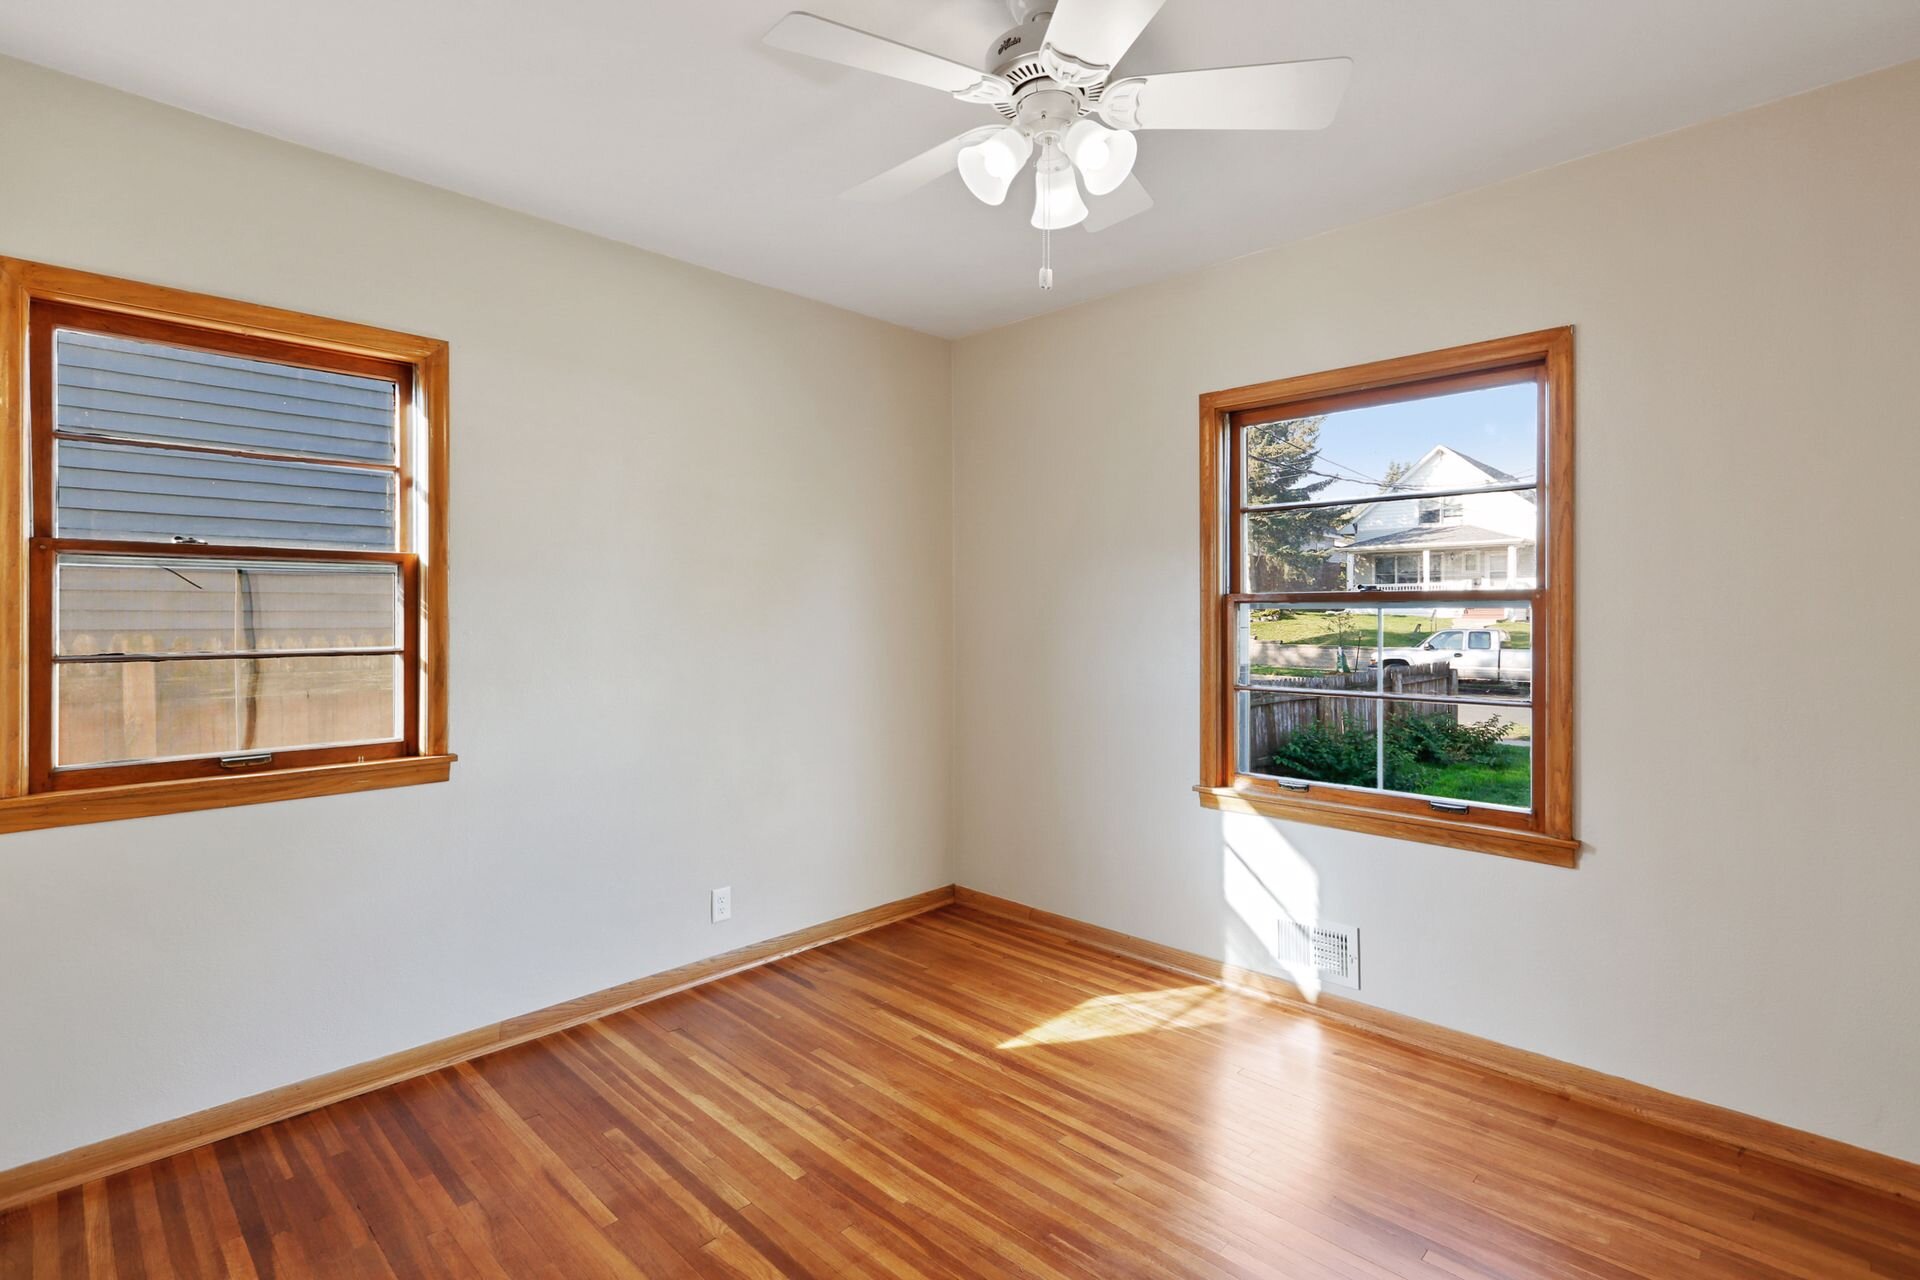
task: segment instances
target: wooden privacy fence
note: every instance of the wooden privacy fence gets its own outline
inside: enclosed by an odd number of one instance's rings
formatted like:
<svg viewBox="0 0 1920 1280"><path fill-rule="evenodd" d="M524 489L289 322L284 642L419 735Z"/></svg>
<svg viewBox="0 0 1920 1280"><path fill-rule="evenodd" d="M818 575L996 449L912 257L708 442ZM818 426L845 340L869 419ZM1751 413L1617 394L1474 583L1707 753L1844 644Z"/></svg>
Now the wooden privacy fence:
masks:
<svg viewBox="0 0 1920 1280"><path fill-rule="evenodd" d="M400 659L390 655L364 655L240 658L66 663L61 666L58 683L56 763L64 765L235 752L386 739L395 737ZM275 637L283 647L347 647L390 643L385 637L328 632ZM112 648L122 652L163 654L180 651L160 645L153 636L114 634ZM83 634L77 646L83 652L97 647Z"/></svg>
<svg viewBox="0 0 1920 1280"><path fill-rule="evenodd" d="M1393 718L1412 716L1458 721L1458 706L1418 702L1384 702L1379 699L1331 696L1353 691L1375 691L1376 672L1369 670L1312 676L1256 677L1254 691L1245 695L1249 703L1245 728L1249 759L1256 769L1271 758L1288 738L1306 726L1316 724L1336 728L1349 721L1369 732L1377 728L1383 705ZM1455 696L1459 694L1459 676L1447 662L1386 669L1380 683L1389 699L1394 695Z"/></svg>

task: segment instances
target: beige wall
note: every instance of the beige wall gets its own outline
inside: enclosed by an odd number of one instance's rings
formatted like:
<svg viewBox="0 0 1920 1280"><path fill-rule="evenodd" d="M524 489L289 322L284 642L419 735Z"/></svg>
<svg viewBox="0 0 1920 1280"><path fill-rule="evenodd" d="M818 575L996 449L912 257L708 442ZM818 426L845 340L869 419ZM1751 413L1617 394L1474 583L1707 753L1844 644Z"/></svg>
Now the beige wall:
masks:
<svg viewBox="0 0 1920 1280"><path fill-rule="evenodd" d="M0 59L0 252L440 336L453 351L453 746L463 756L449 785L6 836L0 850L0 1168L413 1045L946 882L950 610L948 344L496 209L20 64ZM708 889L733 886L734 920L708 924Z"/></svg>
<svg viewBox="0 0 1920 1280"><path fill-rule="evenodd" d="M1910 803L1920 771L1920 701L1906 651L1920 631L1913 486L1920 450L1920 64L1913 65L958 343L954 363L959 877L964 883L1179 946L1274 969L1257 936L1275 901L1362 929L1364 998L1392 1009L1910 1158L1920 1159L1920 851ZM1205 391L1568 323L1578 326L1578 809L1589 855L1576 872L1202 810L1188 790L1197 773L1196 397Z"/></svg>

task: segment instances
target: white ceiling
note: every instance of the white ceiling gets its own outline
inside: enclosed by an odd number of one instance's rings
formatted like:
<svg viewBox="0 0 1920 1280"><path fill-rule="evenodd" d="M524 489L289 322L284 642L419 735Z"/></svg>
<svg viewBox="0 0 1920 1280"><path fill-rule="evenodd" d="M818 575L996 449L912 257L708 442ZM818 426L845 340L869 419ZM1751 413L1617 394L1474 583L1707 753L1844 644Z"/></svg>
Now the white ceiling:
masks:
<svg viewBox="0 0 1920 1280"><path fill-rule="evenodd" d="M1026 225L1029 199L981 207L952 175L894 206L846 204L836 194L926 147L995 116L933 91L760 48L757 39L795 0L153 0L0 0L0 50L170 104L649 249L936 334L959 336L1532 170L1920 56L1920 2L1896 0L1171 0L1120 68L1124 74L1349 54L1358 62L1340 119L1324 134L1142 133L1138 170L1157 207L1106 232L1056 235L1057 289L1037 291L1038 234ZM977 65L1009 19L1003 0L797 0L823 15Z"/></svg>

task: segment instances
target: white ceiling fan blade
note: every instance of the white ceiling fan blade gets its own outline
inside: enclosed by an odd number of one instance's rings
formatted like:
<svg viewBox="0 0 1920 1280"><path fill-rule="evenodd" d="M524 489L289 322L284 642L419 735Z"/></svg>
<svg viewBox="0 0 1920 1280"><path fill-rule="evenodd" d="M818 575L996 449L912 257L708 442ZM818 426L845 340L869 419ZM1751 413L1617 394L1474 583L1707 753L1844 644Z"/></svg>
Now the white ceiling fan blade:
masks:
<svg viewBox="0 0 1920 1280"><path fill-rule="evenodd" d="M1044 42L1059 55L1090 68L1111 69L1135 42L1160 9L1165 0L1058 0Z"/></svg>
<svg viewBox="0 0 1920 1280"><path fill-rule="evenodd" d="M1153 199L1136 176L1130 176L1119 187L1104 196L1096 197L1090 202L1088 215L1082 224L1087 231L1095 232L1103 230L1153 207Z"/></svg>
<svg viewBox="0 0 1920 1280"><path fill-rule="evenodd" d="M1103 118L1117 127L1132 129L1251 129L1318 130L1330 124L1340 104L1351 73L1352 61L1347 57L1179 72L1128 78L1108 85L1098 109Z"/></svg>
<svg viewBox="0 0 1920 1280"><path fill-rule="evenodd" d="M968 131L933 147L843 193L841 199L864 203L880 203L899 199L956 170L959 150L999 131L1002 126L987 126Z"/></svg>
<svg viewBox="0 0 1920 1280"><path fill-rule="evenodd" d="M781 19L762 39L770 47L796 53L922 85L949 93L961 93L977 87L985 77L979 69L804 12L791 12Z"/></svg>

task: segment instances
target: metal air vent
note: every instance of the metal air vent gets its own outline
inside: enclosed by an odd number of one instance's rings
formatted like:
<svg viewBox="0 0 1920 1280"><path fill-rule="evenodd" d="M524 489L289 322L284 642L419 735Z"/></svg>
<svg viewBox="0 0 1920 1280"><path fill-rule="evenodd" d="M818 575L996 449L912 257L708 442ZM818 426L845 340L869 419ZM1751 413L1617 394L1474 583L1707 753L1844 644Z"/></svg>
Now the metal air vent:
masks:
<svg viewBox="0 0 1920 1280"><path fill-rule="evenodd" d="M1283 919L1279 931L1279 958L1284 966L1295 972L1310 969L1324 982L1353 989L1360 988L1359 932L1358 927L1324 922L1311 926Z"/></svg>

